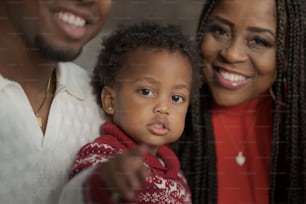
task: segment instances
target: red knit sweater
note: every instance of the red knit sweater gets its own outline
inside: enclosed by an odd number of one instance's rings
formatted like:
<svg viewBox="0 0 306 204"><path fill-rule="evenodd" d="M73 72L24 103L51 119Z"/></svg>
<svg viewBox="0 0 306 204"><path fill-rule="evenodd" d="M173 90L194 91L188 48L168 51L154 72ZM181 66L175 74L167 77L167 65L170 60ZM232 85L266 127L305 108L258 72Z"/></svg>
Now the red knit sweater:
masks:
<svg viewBox="0 0 306 204"><path fill-rule="evenodd" d="M272 128L272 101L271 97L265 96L261 96L257 98L239 106L231 107L222 107L214 104L212 118L216 145L217 167L218 203L219 204L238 204L242 203L253 204L267 204L269 199L268 195L269 180ZM246 159L243 165L239 165L234 159L240 151Z"/></svg>
<svg viewBox="0 0 306 204"><path fill-rule="evenodd" d="M132 203L154 204L158 203L171 204L169 203L182 204L186 204L191 203L191 196L189 188L185 179L180 170L179 160L173 151L167 146L162 146L157 153L158 157L163 161L164 165L154 156L148 152L145 156L144 161L150 169L151 173L144 183L142 190L138 191L136 195L136 199ZM108 192L105 188L98 174L99 168L103 168L103 164L100 163L107 161L109 157L119 152L122 152L134 148L137 144L128 137L114 124L110 122L106 122L103 126L103 131L104 135L97 138L95 141L84 146L79 152L71 172L70 178L88 166L98 166L88 178L83 187L84 197L87 203L97 203L109 204L113 203Z"/></svg>

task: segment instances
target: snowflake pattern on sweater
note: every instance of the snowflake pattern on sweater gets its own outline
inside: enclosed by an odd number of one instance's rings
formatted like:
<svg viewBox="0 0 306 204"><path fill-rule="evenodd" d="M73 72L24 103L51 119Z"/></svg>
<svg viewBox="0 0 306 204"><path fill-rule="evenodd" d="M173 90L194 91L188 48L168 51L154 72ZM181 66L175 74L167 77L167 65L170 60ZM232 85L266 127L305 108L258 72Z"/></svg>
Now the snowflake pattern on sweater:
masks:
<svg viewBox="0 0 306 204"><path fill-rule="evenodd" d="M136 202L139 203L162 203L164 204L191 203L190 198L189 196L185 196L189 193L186 189L186 186L176 180L172 179L166 179L159 175L153 175L155 176L150 176L147 180L148 185L147 188L146 186L144 191L140 191L136 198ZM179 172L178 176L183 180L183 178L181 174Z"/></svg>
<svg viewBox="0 0 306 204"><path fill-rule="evenodd" d="M167 146L161 146L158 152L159 159L149 153L146 154L144 161L146 166L150 169L151 173L144 183L143 189L139 190L136 195L136 199L131 203L154 204L187 204L191 203L191 194L185 178L181 172L180 169L179 161L174 152ZM106 122L103 126L103 135L99 137L93 142L86 145L79 151L70 175L71 178L84 169L93 166L97 166L96 170L89 177L85 183L84 188L84 199L89 203L114 203L110 196L104 188L104 186L97 173L97 169L102 167L98 165L106 161L115 154L121 153L129 149L136 147L137 144L128 137L114 124L110 122Z"/></svg>

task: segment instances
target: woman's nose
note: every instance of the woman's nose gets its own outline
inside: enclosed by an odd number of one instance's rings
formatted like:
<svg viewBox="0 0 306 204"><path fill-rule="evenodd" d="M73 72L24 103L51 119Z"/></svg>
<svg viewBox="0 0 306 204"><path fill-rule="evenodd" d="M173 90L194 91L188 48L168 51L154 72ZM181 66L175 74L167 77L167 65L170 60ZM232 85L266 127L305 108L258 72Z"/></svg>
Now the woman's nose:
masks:
<svg viewBox="0 0 306 204"><path fill-rule="evenodd" d="M223 59L227 62L230 63L240 63L245 61L248 57L245 45L243 41L244 40L236 39L230 42L220 50L220 54Z"/></svg>

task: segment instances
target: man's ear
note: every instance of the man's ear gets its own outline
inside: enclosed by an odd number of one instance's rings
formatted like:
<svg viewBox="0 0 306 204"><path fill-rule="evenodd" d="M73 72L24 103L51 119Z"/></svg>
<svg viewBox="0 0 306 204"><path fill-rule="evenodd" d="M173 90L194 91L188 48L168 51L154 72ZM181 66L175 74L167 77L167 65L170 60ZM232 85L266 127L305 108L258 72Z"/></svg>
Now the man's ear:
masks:
<svg viewBox="0 0 306 204"><path fill-rule="evenodd" d="M115 112L114 103L114 99L115 95L114 90L113 88L109 86L105 86L102 91L101 94L102 107L106 114L107 113L109 115L113 115Z"/></svg>

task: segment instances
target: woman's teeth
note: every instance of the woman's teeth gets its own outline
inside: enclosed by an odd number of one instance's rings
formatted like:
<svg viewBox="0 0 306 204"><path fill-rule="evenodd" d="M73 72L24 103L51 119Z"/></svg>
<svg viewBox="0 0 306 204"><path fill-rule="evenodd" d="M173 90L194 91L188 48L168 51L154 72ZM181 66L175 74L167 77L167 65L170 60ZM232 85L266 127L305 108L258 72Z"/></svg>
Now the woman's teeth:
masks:
<svg viewBox="0 0 306 204"><path fill-rule="evenodd" d="M246 80L246 77L245 77L241 75L236 74L227 72L220 70L219 72L224 79L232 82L236 82Z"/></svg>

